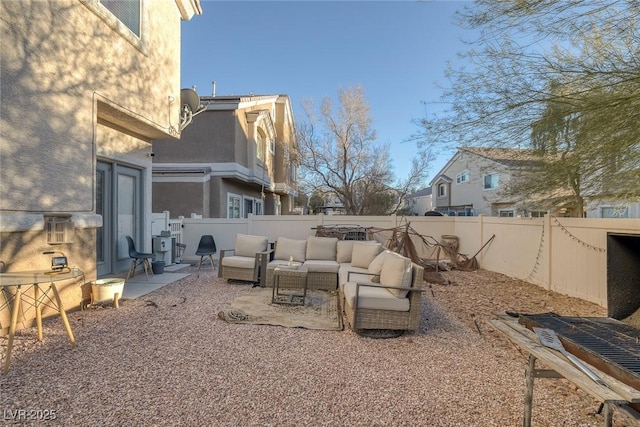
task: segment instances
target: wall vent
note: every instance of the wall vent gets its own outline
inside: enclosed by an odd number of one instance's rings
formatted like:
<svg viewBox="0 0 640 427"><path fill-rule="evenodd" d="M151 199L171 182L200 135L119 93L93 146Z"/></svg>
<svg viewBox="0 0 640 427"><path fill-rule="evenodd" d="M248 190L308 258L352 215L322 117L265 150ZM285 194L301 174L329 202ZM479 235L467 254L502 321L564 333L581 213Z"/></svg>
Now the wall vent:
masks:
<svg viewBox="0 0 640 427"><path fill-rule="evenodd" d="M47 244L53 244L74 243L74 227L70 217L46 217L45 220Z"/></svg>

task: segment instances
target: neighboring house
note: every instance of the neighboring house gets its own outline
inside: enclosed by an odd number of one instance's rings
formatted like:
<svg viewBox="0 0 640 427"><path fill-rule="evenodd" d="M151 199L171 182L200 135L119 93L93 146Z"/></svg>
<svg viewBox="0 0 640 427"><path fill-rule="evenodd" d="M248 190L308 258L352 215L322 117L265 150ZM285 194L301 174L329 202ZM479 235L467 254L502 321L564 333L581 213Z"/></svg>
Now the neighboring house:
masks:
<svg viewBox="0 0 640 427"><path fill-rule="evenodd" d="M433 210L432 199L432 187L426 187L411 194L406 197L407 208L411 211L413 215L422 216L427 212Z"/></svg>
<svg viewBox="0 0 640 427"><path fill-rule="evenodd" d="M154 144L153 172L153 208L155 212L169 211L172 217L198 215L208 218L245 218L250 214L261 215L266 214L277 215L295 212L295 198L298 194L297 173L299 154L293 113L290 98L286 95L212 96L200 97L207 110L193 118L193 122L182 134L180 144L175 144L169 139Z"/></svg>
<svg viewBox="0 0 640 427"><path fill-rule="evenodd" d="M179 139L180 102L171 102L180 99L180 44L181 22L202 13L199 0L132 0L124 2L92 0L0 1L0 32L3 46L0 61L1 94L0 113L0 260L6 263L5 272L49 268L51 259L43 251L65 252L70 266L79 266L85 273L84 280L88 283L97 277L124 272L131 264L124 235L133 236L139 250L151 250L151 157L153 140L161 138ZM88 298L90 285L64 286L63 299L70 309Z"/></svg>
<svg viewBox="0 0 640 427"><path fill-rule="evenodd" d="M528 197L505 196L502 190L517 173L521 177L534 172L537 159L531 151L514 149L465 147L459 149L456 153L438 173L430 183L432 189L434 210L451 215L481 215L511 217L519 216L526 217L543 216L548 213L560 216L571 215L571 206L556 206L551 212L546 208L541 208L542 204Z"/></svg>
<svg viewBox="0 0 640 427"><path fill-rule="evenodd" d="M586 216L589 218L640 218L640 201L587 201Z"/></svg>

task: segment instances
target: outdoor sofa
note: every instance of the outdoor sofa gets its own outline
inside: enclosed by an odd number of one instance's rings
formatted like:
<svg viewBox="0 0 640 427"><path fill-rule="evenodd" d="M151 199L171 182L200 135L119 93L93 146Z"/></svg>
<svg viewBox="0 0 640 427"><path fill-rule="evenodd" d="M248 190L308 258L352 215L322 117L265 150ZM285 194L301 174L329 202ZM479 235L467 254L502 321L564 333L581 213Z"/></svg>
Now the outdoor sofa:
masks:
<svg viewBox="0 0 640 427"><path fill-rule="evenodd" d="M291 262L299 263L308 269L307 288L332 291L338 289L347 321L353 330L379 329L416 331L419 327L424 283L423 277L424 269L409 259L391 251L385 250L378 241L344 241L336 238L309 236L306 240L281 238L276 241L272 260L267 264L265 286L273 286L275 268L280 265L287 265Z"/></svg>

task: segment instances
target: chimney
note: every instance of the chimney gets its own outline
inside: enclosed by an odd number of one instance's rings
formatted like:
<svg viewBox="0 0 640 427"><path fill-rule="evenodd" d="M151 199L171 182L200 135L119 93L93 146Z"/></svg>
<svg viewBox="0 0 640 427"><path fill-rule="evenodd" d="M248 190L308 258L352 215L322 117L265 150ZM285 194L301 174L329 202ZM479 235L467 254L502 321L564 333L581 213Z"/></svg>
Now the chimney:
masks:
<svg viewBox="0 0 640 427"><path fill-rule="evenodd" d="M212 81L212 97L215 97L216 95L216 82L214 81Z"/></svg>

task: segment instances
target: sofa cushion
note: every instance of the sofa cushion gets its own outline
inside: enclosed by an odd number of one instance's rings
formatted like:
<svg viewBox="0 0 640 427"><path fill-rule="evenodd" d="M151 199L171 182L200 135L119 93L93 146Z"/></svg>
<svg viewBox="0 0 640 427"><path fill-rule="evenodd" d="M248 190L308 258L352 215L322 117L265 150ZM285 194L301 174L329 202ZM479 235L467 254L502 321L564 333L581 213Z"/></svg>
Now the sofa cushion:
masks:
<svg viewBox="0 0 640 427"><path fill-rule="evenodd" d="M306 246L306 240L299 240L280 237L277 240L275 248L274 259L279 260L285 260L289 261L292 257L292 261L305 262Z"/></svg>
<svg viewBox="0 0 640 427"><path fill-rule="evenodd" d="M222 258L222 266L231 267L233 268L252 269L255 267L255 257L235 256L226 256Z"/></svg>
<svg viewBox="0 0 640 427"><path fill-rule="evenodd" d="M353 267L350 263L341 263L338 274L338 280L339 286L349 281L355 281L353 282L364 281L369 281L371 278L366 268L357 267Z"/></svg>
<svg viewBox="0 0 640 427"><path fill-rule="evenodd" d="M337 274L339 269L339 265L336 261L328 260L306 260L303 265L308 269L309 273L333 273Z"/></svg>
<svg viewBox="0 0 640 427"><path fill-rule="evenodd" d="M257 252L262 252L267 250L268 242L268 238L263 236L259 236L242 234L236 234L235 250L234 255L236 256L255 257Z"/></svg>
<svg viewBox="0 0 640 427"><path fill-rule="evenodd" d="M377 287L359 286L358 308L397 311L409 311L410 307L410 303L408 298L399 298L393 295L386 289ZM343 285L343 293L345 298L345 302L351 307L355 307L355 299L357 283L353 282L348 282Z"/></svg>
<svg viewBox="0 0 640 427"><path fill-rule="evenodd" d="M353 244L357 241L349 240L338 240L337 245L336 251L337 251L336 259L338 263L350 263L352 255L353 248Z"/></svg>
<svg viewBox="0 0 640 427"><path fill-rule="evenodd" d="M368 268L369 265L382 249L382 245L377 242L375 244L369 243L359 242L355 242L353 246L351 262L351 265L355 267Z"/></svg>
<svg viewBox="0 0 640 427"><path fill-rule="evenodd" d="M310 236L307 238L306 251L306 260L327 260L336 261L336 255L338 238L328 237L320 237Z"/></svg>
<svg viewBox="0 0 640 427"><path fill-rule="evenodd" d="M384 259L383 266L380 275L380 284L390 286L410 287L412 278L412 267L411 260L393 252L390 252ZM393 289L388 289L392 294L400 298L405 298L408 292L409 291Z"/></svg>
<svg viewBox="0 0 640 427"><path fill-rule="evenodd" d="M368 273L373 275L377 275L377 277L372 278L372 282L379 282L379 276L381 273L384 261L387 255L392 252L388 250L384 250L384 251L377 255L372 262L368 265Z"/></svg>

